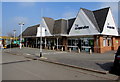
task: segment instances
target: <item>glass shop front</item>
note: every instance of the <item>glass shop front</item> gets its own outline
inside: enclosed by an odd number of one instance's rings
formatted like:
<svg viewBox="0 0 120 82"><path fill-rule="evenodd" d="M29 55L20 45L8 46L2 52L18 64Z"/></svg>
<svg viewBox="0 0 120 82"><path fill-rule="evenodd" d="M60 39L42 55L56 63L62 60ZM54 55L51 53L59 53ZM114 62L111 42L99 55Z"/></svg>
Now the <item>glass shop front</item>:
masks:
<svg viewBox="0 0 120 82"><path fill-rule="evenodd" d="M78 50L78 48L82 51L89 52L91 48L93 52L94 51L93 47L94 49L94 38L69 38L68 41L68 48L70 45L72 51L73 50Z"/></svg>

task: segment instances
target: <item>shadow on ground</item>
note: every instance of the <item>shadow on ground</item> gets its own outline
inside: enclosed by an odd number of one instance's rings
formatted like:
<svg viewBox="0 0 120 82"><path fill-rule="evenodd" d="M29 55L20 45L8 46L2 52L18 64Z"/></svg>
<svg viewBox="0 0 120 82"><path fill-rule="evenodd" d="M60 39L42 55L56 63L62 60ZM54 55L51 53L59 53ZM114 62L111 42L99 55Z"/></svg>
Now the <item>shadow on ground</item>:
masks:
<svg viewBox="0 0 120 82"><path fill-rule="evenodd" d="M110 62L102 64L98 63L95 63L103 69L107 71L110 71L112 66L113 66L113 62Z"/></svg>
<svg viewBox="0 0 120 82"><path fill-rule="evenodd" d="M21 60L23 61L18 61L8 62L2 63L2 65L11 64L17 63L26 62L31 61L29 60Z"/></svg>

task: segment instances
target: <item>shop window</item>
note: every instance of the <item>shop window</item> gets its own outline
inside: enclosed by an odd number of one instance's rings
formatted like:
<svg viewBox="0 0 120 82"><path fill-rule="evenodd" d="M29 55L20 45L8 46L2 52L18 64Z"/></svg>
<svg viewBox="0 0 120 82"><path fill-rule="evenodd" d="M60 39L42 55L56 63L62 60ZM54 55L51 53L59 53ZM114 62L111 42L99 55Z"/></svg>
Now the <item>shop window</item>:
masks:
<svg viewBox="0 0 120 82"><path fill-rule="evenodd" d="M105 41L108 39L104 38L103 39L103 46L107 46L107 42Z"/></svg>
<svg viewBox="0 0 120 82"><path fill-rule="evenodd" d="M97 37L96 42L96 46L98 46L99 37L98 39Z"/></svg>
<svg viewBox="0 0 120 82"><path fill-rule="evenodd" d="M107 42L108 40L108 46L111 46L111 38L108 38Z"/></svg>
<svg viewBox="0 0 120 82"><path fill-rule="evenodd" d="M89 45L92 46L94 45L94 40L89 40Z"/></svg>

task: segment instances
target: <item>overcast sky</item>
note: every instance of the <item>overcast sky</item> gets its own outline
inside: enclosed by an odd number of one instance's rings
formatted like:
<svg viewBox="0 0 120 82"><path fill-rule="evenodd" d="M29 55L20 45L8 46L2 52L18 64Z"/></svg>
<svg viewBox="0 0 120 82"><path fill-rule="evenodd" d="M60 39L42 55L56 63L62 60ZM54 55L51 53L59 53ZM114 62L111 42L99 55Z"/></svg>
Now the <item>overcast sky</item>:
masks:
<svg viewBox="0 0 120 82"><path fill-rule="evenodd" d="M20 28L18 24L18 23L22 21L22 22L26 23L25 24L23 28L23 30L30 26L38 24L40 24L41 16L54 18L55 19L65 18L66 19L76 17L77 14L80 8L85 8L91 10L95 10L107 7L111 7L112 11L116 24L117 24L118 20L118 3L116 2L2 2L2 33L3 35L7 35L7 33L13 32L14 29L18 31L17 32L18 36L20 32ZM41 12L41 8L42 10L42 15Z"/></svg>

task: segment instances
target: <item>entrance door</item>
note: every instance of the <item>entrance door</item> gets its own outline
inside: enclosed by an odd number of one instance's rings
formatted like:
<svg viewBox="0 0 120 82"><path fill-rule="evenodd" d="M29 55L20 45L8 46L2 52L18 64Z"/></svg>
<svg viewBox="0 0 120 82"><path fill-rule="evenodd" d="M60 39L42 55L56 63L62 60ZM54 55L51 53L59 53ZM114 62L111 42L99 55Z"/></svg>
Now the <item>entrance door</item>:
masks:
<svg viewBox="0 0 120 82"><path fill-rule="evenodd" d="M93 52L94 48L93 50L94 44L94 40L90 38L81 38L81 51L89 52L89 51L91 48Z"/></svg>

